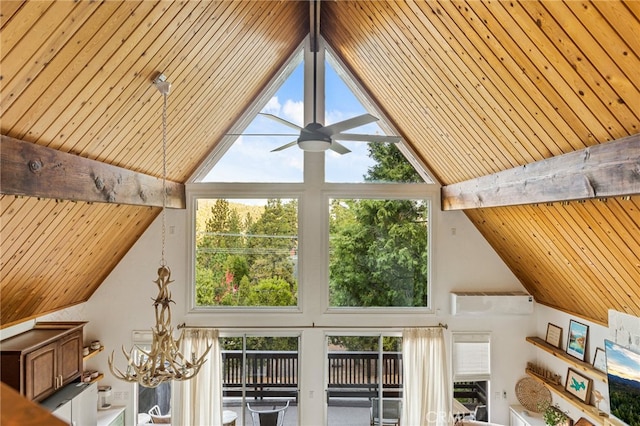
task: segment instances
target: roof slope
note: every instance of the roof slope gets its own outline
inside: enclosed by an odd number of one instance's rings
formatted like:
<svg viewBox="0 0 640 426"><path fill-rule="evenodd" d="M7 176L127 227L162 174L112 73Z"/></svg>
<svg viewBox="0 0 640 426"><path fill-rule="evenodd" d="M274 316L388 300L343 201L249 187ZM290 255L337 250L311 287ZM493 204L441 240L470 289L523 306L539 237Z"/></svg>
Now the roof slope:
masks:
<svg viewBox="0 0 640 426"><path fill-rule="evenodd" d="M640 132L640 1L441 2L337 1L322 3L321 34L442 184L456 183ZM309 2L253 1L94 2L2 1L0 27L2 61L1 134L156 176L161 175L160 129L161 97L149 82L162 70L174 84L169 103L168 178L184 183L309 33ZM469 217L539 302L605 323L609 307L640 316L640 231L639 197L627 199L467 210ZM0 198L2 251L0 255L2 302L1 327L86 300L159 212L156 208L5 197Z"/></svg>

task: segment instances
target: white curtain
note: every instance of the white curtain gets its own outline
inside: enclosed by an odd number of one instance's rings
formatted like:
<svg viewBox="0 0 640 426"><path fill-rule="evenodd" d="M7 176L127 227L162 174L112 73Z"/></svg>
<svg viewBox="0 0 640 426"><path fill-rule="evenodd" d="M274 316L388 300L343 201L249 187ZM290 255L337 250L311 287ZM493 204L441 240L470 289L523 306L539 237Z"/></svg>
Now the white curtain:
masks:
<svg viewBox="0 0 640 426"><path fill-rule="evenodd" d="M185 328L181 350L186 357L194 352L198 357L205 351L208 344L212 346L205 363L195 377L182 383L181 396L181 420L178 424L184 426L222 426L222 414L221 357L218 337L219 333L217 329L211 329Z"/></svg>
<svg viewBox="0 0 640 426"><path fill-rule="evenodd" d="M454 424L450 409L452 393L447 363L444 337L442 328L422 328L404 329L403 334L403 406L402 425L413 426L442 426Z"/></svg>

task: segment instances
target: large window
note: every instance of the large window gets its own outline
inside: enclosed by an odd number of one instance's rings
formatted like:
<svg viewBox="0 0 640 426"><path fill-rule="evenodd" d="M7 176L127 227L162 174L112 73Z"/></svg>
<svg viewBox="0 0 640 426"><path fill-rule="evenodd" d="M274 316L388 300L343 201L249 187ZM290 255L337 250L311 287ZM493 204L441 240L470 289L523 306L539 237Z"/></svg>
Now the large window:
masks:
<svg viewBox="0 0 640 426"><path fill-rule="evenodd" d="M195 306L295 306L297 302L297 280L298 222L297 199L214 199L204 198L197 200L195 223Z"/></svg>
<svg viewBox="0 0 640 426"><path fill-rule="evenodd" d="M330 204L330 307L428 307L428 204L425 200L389 199L333 199Z"/></svg>
<svg viewBox="0 0 640 426"><path fill-rule="evenodd" d="M291 67L289 76L279 90L256 103L256 111L238 122L252 123L244 130L239 127L225 136L211 159L212 170L198 170L194 178L198 182L188 185L189 205L192 210L191 275L193 286L191 302L195 310L222 309L247 312L248 308L275 311L308 312L311 304L316 313L356 311L426 309L430 307L431 211L439 186L431 184L428 174L401 144L383 142L375 136L396 134L381 115L364 108L357 93L349 93L358 87L342 80L347 74L337 61L321 49L312 55L306 50L302 64ZM352 119L361 126L347 128L336 141L347 150L333 148L323 152L302 151L295 142L303 136L299 127L311 123L339 126ZM310 87L317 84L320 93L310 97ZM325 65L325 72L317 73L316 62ZM312 325L318 318L309 318Z"/></svg>

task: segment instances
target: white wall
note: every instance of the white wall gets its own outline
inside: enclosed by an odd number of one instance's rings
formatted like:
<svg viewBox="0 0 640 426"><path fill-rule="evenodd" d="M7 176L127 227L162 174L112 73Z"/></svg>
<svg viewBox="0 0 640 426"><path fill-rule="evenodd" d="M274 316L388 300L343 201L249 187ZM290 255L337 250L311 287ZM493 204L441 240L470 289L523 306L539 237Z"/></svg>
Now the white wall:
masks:
<svg viewBox="0 0 640 426"><path fill-rule="evenodd" d="M432 290L435 313L431 315L402 314L394 315L373 315L369 317L371 325L396 327L437 325L440 321L449 325L448 331L492 331L492 345L491 418L495 422L508 425L508 405L517 403L513 390L517 381L524 376L525 363L535 355L534 348L525 342L525 336L536 333L535 315L492 317L451 317L450 311L449 291L504 291L523 290L518 281L462 212L436 212L434 214L435 233L433 242L435 263ZM160 256L161 222L158 218L107 278L89 301L67 314L63 311L57 315L72 319L89 321L85 329L85 342L98 339L107 347L105 351L88 361L88 368L105 372L105 378L99 385L112 385L113 404L127 404L127 425L134 424L132 405L134 394L133 386L115 379L108 371L107 356L115 350L116 364L124 367L124 358L120 351L120 346L131 347L131 330L148 330L154 323L152 300L156 294L155 278ZM243 314L242 318L229 314L186 314L187 251L186 212L168 210L167 215L167 261L172 269L172 277L175 281L171 288L176 305L173 310L173 326L185 321L190 324L226 325L255 323L251 315ZM302 425L317 424L324 414L322 369L306 369L304 365L324 365L324 354L316 349L301 348L301 363L304 373L301 379L300 416ZM316 301L307 294L301 313L261 316L261 324L310 325L306 311L319 315L323 324L349 324L349 315L318 313ZM301 329L303 345L323 335L318 329Z"/></svg>

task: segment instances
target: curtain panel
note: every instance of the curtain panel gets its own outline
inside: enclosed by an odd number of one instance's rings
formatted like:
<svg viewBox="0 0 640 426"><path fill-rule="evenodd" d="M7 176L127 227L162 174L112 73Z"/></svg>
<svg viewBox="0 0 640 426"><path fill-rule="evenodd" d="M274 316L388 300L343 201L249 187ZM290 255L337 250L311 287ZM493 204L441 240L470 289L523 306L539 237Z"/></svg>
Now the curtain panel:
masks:
<svg viewBox="0 0 640 426"><path fill-rule="evenodd" d="M207 356L207 360L195 377L182 383L181 402L181 420L180 425L187 426L222 426L222 386L221 355L219 341L219 333L217 329L205 328L185 328L184 331L181 350L185 357L194 352L198 356L204 352L210 343L212 348Z"/></svg>
<svg viewBox="0 0 640 426"><path fill-rule="evenodd" d="M420 328L404 329L403 334L403 381L404 385L403 394L403 411L401 424L416 426L449 426L453 424L453 417L451 413L451 404L452 392L447 363L444 335L442 328Z"/></svg>

